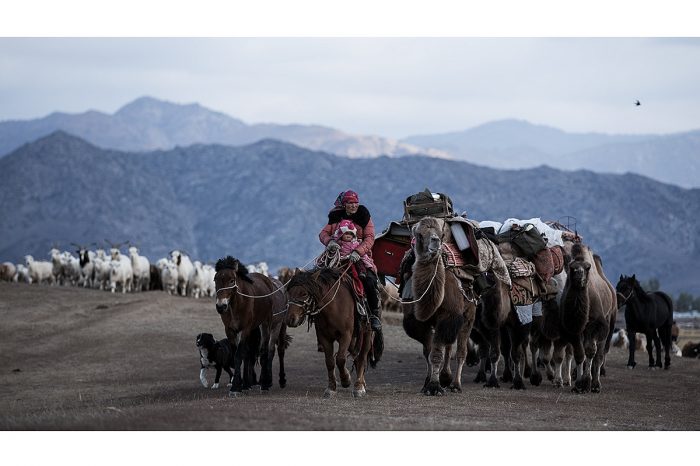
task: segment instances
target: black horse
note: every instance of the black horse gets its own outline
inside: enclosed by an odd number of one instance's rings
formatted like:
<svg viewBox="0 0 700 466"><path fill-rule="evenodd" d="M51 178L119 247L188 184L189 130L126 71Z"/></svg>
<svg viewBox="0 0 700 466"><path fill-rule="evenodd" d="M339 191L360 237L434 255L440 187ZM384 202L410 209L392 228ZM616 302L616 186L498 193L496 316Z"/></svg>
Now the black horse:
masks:
<svg viewBox="0 0 700 466"><path fill-rule="evenodd" d="M625 306L625 317L628 336L630 342L628 368L634 368L636 364L634 357L636 332L646 334L647 343L646 347L649 357L649 367L662 367L661 360L661 344L663 344L665 352L665 359L664 368L668 370L670 365L671 335L671 330L673 322L673 304L671 299L667 294L660 291L652 292L645 292L634 275L630 277L621 275L616 288L618 295L618 307ZM655 362L652 350L652 341L656 348L657 356Z"/></svg>

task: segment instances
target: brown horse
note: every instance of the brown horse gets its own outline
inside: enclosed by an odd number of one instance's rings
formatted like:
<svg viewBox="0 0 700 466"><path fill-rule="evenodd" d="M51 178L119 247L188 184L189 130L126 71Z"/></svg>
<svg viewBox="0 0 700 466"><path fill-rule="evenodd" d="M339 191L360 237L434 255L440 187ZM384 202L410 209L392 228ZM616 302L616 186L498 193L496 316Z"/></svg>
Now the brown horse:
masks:
<svg viewBox="0 0 700 466"><path fill-rule="evenodd" d="M456 361L458 365L450 386L453 391L461 391L461 375L468 349L468 339L475 319L476 307L474 300L468 299L458 277L446 268L442 256L443 233L445 229L444 221L431 217L424 217L412 229L412 235L415 240L414 252L416 257L412 272L412 290L415 301L403 304L405 313L404 328L406 328L406 316L410 316L417 324L430 329L430 333L422 332L429 336L429 341L423 341L428 367L428 375L422 391L427 395L441 395L445 392L440 383L441 374L449 374L449 352L452 344L457 343Z"/></svg>
<svg viewBox="0 0 700 466"><path fill-rule="evenodd" d="M370 353L374 345L373 358L369 361L374 367L381 357L381 343L372 339L381 338L380 334L374 334L367 319L357 314L352 281L347 268L324 268L296 273L287 285L287 290L289 297L289 307L286 318L286 324L291 327L297 327L309 318L309 325L314 324L318 342L323 349L328 375L328 386L324 393L325 398L335 396L337 388L335 366L339 369L341 386L347 388L351 383L350 373L346 367L346 360L348 355L352 356L357 375L352 393L354 397L363 397L366 393L365 373ZM337 353L333 354L335 341L339 344Z"/></svg>
<svg viewBox="0 0 700 466"><path fill-rule="evenodd" d="M279 381L280 389L286 386L286 378L284 368L284 353L291 339L286 336L286 326L284 322L284 314L287 308L287 297L283 286L278 280L270 278L258 273L249 273L245 266L233 257L229 256L218 261L215 266L216 308L222 319L227 337L234 347L234 376L229 396L239 396L245 385L241 373L241 363L247 359L248 347L246 343L254 330L261 328L261 350L260 357L261 369L260 384L262 390L269 390L272 385L272 365L276 345L280 363Z"/></svg>

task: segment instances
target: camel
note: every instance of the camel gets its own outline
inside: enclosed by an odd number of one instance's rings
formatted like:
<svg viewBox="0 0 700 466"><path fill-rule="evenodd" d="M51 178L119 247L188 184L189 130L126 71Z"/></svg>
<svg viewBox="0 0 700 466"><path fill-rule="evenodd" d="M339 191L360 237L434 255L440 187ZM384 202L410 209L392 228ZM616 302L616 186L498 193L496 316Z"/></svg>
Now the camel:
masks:
<svg viewBox="0 0 700 466"><path fill-rule="evenodd" d="M431 217L424 217L411 229L415 242L413 249L416 258L412 268L411 286L415 300L404 304L404 327L409 335L418 339L423 343L428 369L428 375L422 391L427 395L441 395L445 392L440 383L440 373L444 381L449 376L450 346L457 342L456 362L457 369L452 378L450 389L454 391L461 391L461 374L468 350L467 343L475 319L476 307L474 300L468 298L458 278L453 272L446 268L442 255L443 232L446 226L444 221Z"/></svg>
<svg viewBox="0 0 700 466"><path fill-rule="evenodd" d="M559 312L558 331L560 337L555 343L555 362L557 375L561 374L561 363L566 345L571 343L576 364L576 381L572 391L579 393L590 392L598 393L601 389L600 379L601 369L604 365L606 353L609 348L617 306L616 290L604 275L599 257L595 257L588 246L577 243L570 247L571 255L568 264L568 274L561 301Z"/></svg>

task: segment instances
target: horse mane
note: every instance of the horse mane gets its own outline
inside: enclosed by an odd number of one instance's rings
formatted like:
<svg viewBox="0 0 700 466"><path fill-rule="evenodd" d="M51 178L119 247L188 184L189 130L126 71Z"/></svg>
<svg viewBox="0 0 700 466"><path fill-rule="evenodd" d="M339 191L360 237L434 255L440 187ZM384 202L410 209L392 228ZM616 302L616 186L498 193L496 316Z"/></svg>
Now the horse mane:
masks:
<svg viewBox="0 0 700 466"><path fill-rule="evenodd" d="M299 285L303 288L317 301L321 299L324 288L334 285L340 278L342 274L342 270L338 268L333 268L324 267L320 268L315 268L310 271L298 273L293 276L287 286L287 290ZM343 279L345 284L347 284L348 274Z"/></svg>
<svg viewBox="0 0 700 466"><path fill-rule="evenodd" d="M248 274L248 270L238 259L228 256L222 259L219 259L215 265L215 272L218 272L222 270L232 270L242 279L250 283L254 283L252 279Z"/></svg>
<svg viewBox="0 0 700 466"><path fill-rule="evenodd" d="M632 282L632 284L635 294L640 301L645 302L649 302L653 300L642 287L638 280L633 277L628 277Z"/></svg>

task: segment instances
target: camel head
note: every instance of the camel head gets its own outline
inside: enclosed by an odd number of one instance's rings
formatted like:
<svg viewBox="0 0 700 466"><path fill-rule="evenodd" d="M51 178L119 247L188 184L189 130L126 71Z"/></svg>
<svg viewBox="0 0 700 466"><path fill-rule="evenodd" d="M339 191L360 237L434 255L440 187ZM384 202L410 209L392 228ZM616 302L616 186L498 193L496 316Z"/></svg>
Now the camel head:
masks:
<svg viewBox="0 0 700 466"><path fill-rule="evenodd" d="M441 251L443 236L443 232L444 222L432 217L423 217L412 229L412 235L415 241L414 249L417 259L422 261L435 259Z"/></svg>
<svg viewBox="0 0 700 466"><path fill-rule="evenodd" d="M568 275L574 287L581 289L583 289L587 287L589 277L589 273L591 268L591 264L582 258L578 258L569 263L569 271Z"/></svg>

